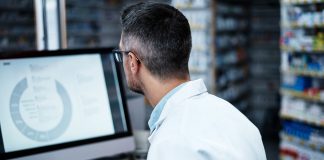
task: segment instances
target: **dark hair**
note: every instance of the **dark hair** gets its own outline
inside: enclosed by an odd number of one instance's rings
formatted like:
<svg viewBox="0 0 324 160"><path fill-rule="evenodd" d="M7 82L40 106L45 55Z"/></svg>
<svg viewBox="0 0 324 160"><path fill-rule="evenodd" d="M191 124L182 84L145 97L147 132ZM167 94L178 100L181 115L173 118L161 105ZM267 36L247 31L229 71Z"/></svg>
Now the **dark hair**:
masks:
<svg viewBox="0 0 324 160"><path fill-rule="evenodd" d="M123 39L122 43L124 44L127 50L135 51L138 55L137 55L152 74L157 76L161 79L174 78L184 78L189 75L188 64L192 44L190 27L188 21L180 11L173 7L166 4L150 2L141 2L124 8L121 13L122 35Z"/></svg>

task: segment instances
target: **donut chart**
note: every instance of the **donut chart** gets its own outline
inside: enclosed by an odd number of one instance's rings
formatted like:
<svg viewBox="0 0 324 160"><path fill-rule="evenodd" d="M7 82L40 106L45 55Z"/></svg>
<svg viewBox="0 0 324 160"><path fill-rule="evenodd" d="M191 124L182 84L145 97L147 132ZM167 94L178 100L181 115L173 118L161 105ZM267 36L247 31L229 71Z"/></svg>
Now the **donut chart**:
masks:
<svg viewBox="0 0 324 160"><path fill-rule="evenodd" d="M48 130L42 131L34 128L27 123L24 119L22 115L21 108L21 104L23 93L28 89L28 85L27 78L24 78L18 82L14 88L11 94L10 99L10 114L13 121L16 127L23 135L32 140L43 142L47 142L55 139L61 136L67 129L71 121L72 113L72 105L71 100L66 90L62 84L55 79L55 86L56 92L61 100L63 105L63 111L60 119L57 125L52 128ZM35 105L35 103L30 102L31 105Z"/></svg>

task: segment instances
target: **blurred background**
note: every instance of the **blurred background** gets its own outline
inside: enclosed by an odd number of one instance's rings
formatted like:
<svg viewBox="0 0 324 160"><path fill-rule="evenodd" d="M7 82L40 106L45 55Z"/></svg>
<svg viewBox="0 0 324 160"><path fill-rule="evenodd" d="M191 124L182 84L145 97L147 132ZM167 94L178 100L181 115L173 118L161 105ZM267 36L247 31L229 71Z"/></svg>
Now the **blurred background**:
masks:
<svg viewBox="0 0 324 160"><path fill-rule="evenodd" d="M191 79L203 78L208 87L209 92L230 102L249 118L259 129L262 135L268 159L297 160L324 160L324 154L324 0L164 0L158 1L169 4L177 8L188 18L191 28L193 46L189 63ZM56 14L64 17L57 21L47 20L49 25L42 27L36 26L39 18L36 4L38 0L0 0L0 52L68 48L93 48L118 46L121 31L119 19L120 9L127 5L139 1L129 0L58 0L62 6L59 10L55 9L56 0L47 0L48 15ZM147 122L152 109L145 101L143 97L128 91L128 102L133 130L140 132L148 130ZM53 32L51 28L56 25L64 27ZM41 35L52 43L43 43ZM59 38L60 46L52 41Z"/></svg>

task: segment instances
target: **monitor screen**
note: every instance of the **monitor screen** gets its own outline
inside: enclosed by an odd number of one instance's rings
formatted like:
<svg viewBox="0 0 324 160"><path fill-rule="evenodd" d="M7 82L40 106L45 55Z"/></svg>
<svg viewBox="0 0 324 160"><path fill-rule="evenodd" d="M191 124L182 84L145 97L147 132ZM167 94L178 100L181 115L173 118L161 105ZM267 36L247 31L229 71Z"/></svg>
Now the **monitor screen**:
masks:
<svg viewBox="0 0 324 160"><path fill-rule="evenodd" d="M26 154L42 152L85 144L93 143L105 140L113 139L130 133L125 111L125 106L122 84L118 71L118 67L115 63L113 55L101 52L95 53L78 53L73 55L71 51L64 54L56 52L52 55L32 56L0 59L0 132L0 154L13 157Z"/></svg>

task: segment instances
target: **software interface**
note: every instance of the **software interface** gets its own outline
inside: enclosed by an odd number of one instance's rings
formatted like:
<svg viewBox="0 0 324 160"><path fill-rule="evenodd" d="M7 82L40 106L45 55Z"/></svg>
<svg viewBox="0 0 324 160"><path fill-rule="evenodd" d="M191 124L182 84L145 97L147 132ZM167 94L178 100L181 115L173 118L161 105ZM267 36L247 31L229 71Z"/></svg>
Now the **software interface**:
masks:
<svg viewBox="0 0 324 160"><path fill-rule="evenodd" d="M48 57L26 58L6 60L0 60L0 123L3 145L4 152L9 152L57 144L107 135L110 135L115 133L105 78L100 54L87 54L83 55L69 55Z"/></svg>

